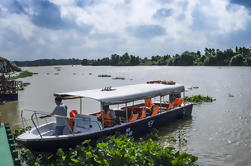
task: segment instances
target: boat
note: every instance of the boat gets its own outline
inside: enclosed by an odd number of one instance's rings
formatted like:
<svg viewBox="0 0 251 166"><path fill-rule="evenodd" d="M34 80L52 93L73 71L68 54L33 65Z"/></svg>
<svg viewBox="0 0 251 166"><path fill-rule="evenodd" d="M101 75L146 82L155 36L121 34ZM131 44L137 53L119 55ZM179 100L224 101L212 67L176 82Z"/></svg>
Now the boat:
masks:
<svg viewBox="0 0 251 166"><path fill-rule="evenodd" d="M17 81L16 81L12 79L7 78L3 75L1 75L0 78L0 104L1 102L10 101L14 101L18 100L18 92Z"/></svg>
<svg viewBox="0 0 251 166"><path fill-rule="evenodd" d="M69 117L56 116L63 118L68 122L66 127L65 127L63 135L55 136L53 134L55 126L55 121L39 125L35 124L38 114L45 114L40 112L34 111L31 117L31 119L35 127L28 131L17 137L17 142L22 144L32 151L43 152L52 152L60 148L66 149L70 147L74 147L87 139L93 140L115 134L117 132L130 136L139 136L148 133L151 129L160 127L182 118L191 116L193 104L188 102L183 101L185 94L185 86L173 82L157 81L151 81L146 83L116 87L107 87L100 89L89 90L59 93L55 93L54 96L61 96L65 100L80 100L80 110L74 110L70 112L71 116ZM114 111L120 122L110 126L105 123L103 107L108 105L116 107ZM84 114L83 106L83 102L86 98L98 101L100 105L100 110L92 111L95 113L88 114ZM165 101L164 98L168 98L169 102Z"/></svg>

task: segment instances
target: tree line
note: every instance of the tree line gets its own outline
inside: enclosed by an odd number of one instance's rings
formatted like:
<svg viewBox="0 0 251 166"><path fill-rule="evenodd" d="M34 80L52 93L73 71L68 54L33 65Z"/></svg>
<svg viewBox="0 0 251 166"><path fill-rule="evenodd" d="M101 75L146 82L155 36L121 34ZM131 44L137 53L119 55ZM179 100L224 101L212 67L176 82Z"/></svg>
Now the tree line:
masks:
<svg viewBox="0 0 251 166"><path fill-rule="evenodd" d="M85 59L81 60L72 58L73 59L58 59L60 60L52 59L44 59L32 61L13 61L19 66L37 66L60 65L79 65L106 66L125 66L148 65L157 65L180 66L251 66L251 48L241 47L235 47L235 49L230 49L222 50L211 48L205 48L203 55L200 51L194 52L185 51L181 54L177 54L173 56L168 54L161 56L157 55L150 58L144 57L146 58L140 58L139 56L131 55L127 53L120 55L116 54L112 54L111 57L107 57L99 59Z"/></svg>
<svg viewBox="0 0 251 166"><path fill-rule="evenodd" d="M200 51L194 52L185 51L181 54L177 54L173 56L167 54L163 56L156 55L149 58L142 58L126 53L121 56L116 54L111 55L111 58L106 57L106 58L94 60L83 59L81 65L95 65L93 66L102 65L123 66L146 65L157 65L180 66L251 66L251 48L241 47L236 47L235 50L231 49L227 49L222 51L218 49L210 48L205 48L203 56Z"/></svg>
<svg viewBox="0 0 251 166"><path fill-rule="evenodd" d="M31 61L14 61L12 62L16 64L16 65L20 67L27 66L46 66L63 65L80 65L82 61L83 60L72 58L70 59L42 59Z"/></svg>

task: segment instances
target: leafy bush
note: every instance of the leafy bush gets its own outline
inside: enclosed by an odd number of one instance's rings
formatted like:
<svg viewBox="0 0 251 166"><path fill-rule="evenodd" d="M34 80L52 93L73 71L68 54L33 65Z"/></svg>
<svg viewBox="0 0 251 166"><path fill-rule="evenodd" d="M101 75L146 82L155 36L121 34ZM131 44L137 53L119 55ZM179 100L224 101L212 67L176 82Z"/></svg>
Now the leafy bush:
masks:
<svg viewBox="0 0 251 166"><path fill-rule="evenodd" d="M73 149L69 149L69 151L64 151L60 148L55 154L46 154L32 153L28 150L23 150L22 155L22 161L26 161L26 164L31 165L56 165L54 166L69 165L73 166L76 165L88 165L92 166L95 165L116 166L120 165L141 166L158 166L162 165L169 166L180 166L187 165L191 166L196 165L197 157L190 154L177 152L175 150L172 146L168 147L164 147L155 142L151 139L143 141L135 141L133 138L124 136L114 135L99 140L95 146L90 146L90 140L86 140L80 145Z"/></svg>

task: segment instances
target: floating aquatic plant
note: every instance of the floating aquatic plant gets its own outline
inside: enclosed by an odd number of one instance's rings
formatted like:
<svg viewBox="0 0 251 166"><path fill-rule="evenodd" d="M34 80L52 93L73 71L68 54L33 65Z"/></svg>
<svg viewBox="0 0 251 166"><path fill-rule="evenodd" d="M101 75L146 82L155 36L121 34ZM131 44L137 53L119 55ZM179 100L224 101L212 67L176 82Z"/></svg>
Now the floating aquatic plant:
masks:
<svg viewBox="0 0 251 166"><path fill-rule="evenodd" d="M39 73L35 73L28 71L23 71L21 72L16 76L11 77L11 79L16 79L28 77L35 75L33 74L37 74Z"/></svg>
<svg viewBox="0 0 251 166"><path fill-rule="evenodd" d="M24 86L25 87L27 86L31 84L29 82L17 81L17 90L20 91L24 90Z"/></svg>
<svg viewBox="0 0 251 166"><path fill-rule="evenodd" d="M184 99L184 101L196 103L194 104L200 104L204 102L212 102L216 100L217 99L211 98L213 97L198 95L197 95L190 97L186 96Z"/></svg>
<svg viewBox="0 0 251 166"><path fill-rule="evenodd" d="M115 77L111 79L118 80L125 80L125 78L123 77Z"/></svg>
<svg viewBox="0 0 251 166"><path fill-rule="evenodd" d="M97 76L99 77L111 77L111 75L103 74L99 75Z"/></svg>
<svg viewBox="0 0 251 166"><path fill-rule="evenodd" d="M33 153L26 149L22 150L21 155L21 160L26 162L26 164L31 165L96 165L98 166L103 165L107 166L112 165L130 165L134 166L143 165L153 166L166 165L175 166L186 165L193 166L197 165L197 157L192 155L185 152L180 152L175 150L173 146L164 147L150 139L142 141L135 141L134 138L116 134L118 135L111 136L104 138L99 139L96 145L90 145L91 140L86 140L80 145L75 148L70 148L67 152L62 149L58 149L56 153L45 154L39 153Z"/></svg>

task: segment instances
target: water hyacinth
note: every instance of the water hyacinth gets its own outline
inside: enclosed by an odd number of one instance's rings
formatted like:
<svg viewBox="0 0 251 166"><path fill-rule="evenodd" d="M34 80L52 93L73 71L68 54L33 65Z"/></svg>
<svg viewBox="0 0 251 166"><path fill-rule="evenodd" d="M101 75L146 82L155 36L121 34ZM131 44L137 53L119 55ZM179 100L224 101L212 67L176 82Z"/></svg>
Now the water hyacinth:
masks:
<svg viewBox="0 0 251 166"><path fill-rule="evenodd" d="M111 75L105 74L100 74L102 75L98 75L98 77L111 77Z"/></svg>
<svg viewBox="0 0 251 166"><path fill-rule="evenodd" d="M25 164L32 165L85 165L96 166L103 165L110 166L127 165L134 166L145 165L150 166L171 165L169 166L187 165L191 166L196 165L197 157L187 153L175 151L174 147L170 146L168 147L164 147L155 142L151 138L144 141L135 141L134 138L118 135L114 135L98 140L95 146L90 144L91 140L86 140L80 145L73 149L70 148L69 151L65 151L60 148L55 154L46 154L32 153L28 150L22 150L22 160L27 162Z"/></svg>
<svg viewBox="0 0 251 166"><path fill-rule="evenodd" d="M11 77L11 79L16 79L30 77L34 75L34 74L38 74L39 73L35 73L28 71L23 71L21 72L16 76Z"/></svg>
<svg viewBox="0 0 251 166"><path fill-rule="evenodd" d="M194 95L196 96L189 97L187 96L183 99L188 102L192 102L196 104L201 104L203 102L212 102L216 100L217 99L211 98L213 97L198 95Z"/></svg>

